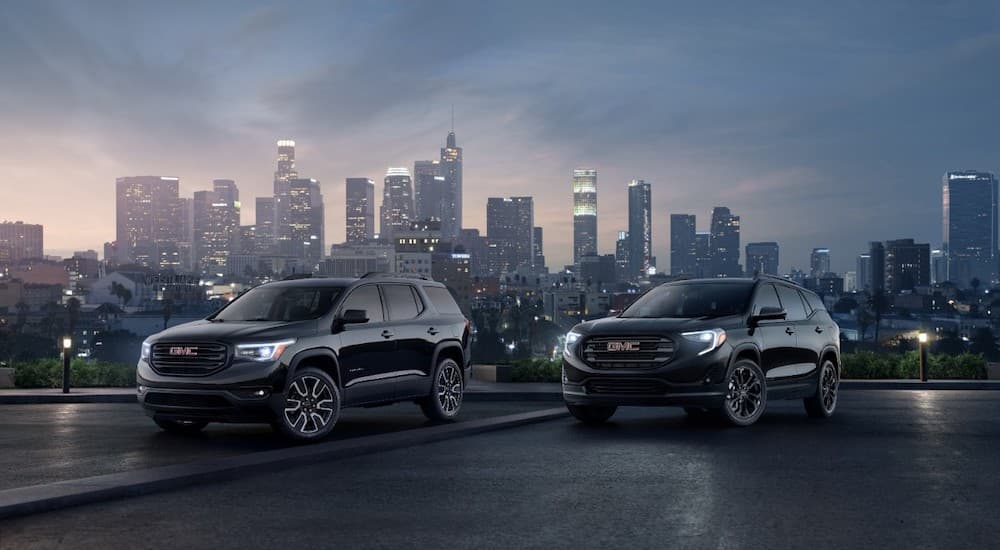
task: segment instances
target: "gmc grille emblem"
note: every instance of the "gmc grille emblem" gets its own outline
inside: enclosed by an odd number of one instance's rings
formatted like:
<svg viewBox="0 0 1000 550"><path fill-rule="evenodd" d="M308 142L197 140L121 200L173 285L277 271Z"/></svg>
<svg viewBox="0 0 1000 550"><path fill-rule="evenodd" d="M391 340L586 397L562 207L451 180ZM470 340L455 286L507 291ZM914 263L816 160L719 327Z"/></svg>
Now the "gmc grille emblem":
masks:
<svg viewBox="0 0 1000 550"><path fill-rule="evenodd" d="M609 352L636 351L640 351L641 347L640 342L634 341L612 341L607 343L607 348L605 349Z"/></svg>
<svg viewBox="0 0 1000 550"><path fill-rule="evenodd" d="M169 347L169 355L174 356L197 356L197 348L193 347Z"/></svg>

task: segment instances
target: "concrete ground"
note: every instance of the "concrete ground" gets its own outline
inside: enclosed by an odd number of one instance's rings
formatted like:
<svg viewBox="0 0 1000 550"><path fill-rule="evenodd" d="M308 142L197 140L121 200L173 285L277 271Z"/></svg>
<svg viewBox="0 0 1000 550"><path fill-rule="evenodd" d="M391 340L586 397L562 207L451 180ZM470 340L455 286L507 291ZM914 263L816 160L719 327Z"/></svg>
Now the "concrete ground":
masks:
<svg viewBox="0 0 1000 550"><path fill-rule="evenodd" d="M278 547L427 548L993 548L1000 532L994 513L1000 508L1000 479L996 474L1000 436L1000 398L995 391L845 391L836 417L822 422L805 417L800 402L774 403L756 426L738 430L687 420L678 410L622 409L607 426L589 427L563 420L348 459L217 484L72 509L0 523L0 548L273 548Z"/></svg>

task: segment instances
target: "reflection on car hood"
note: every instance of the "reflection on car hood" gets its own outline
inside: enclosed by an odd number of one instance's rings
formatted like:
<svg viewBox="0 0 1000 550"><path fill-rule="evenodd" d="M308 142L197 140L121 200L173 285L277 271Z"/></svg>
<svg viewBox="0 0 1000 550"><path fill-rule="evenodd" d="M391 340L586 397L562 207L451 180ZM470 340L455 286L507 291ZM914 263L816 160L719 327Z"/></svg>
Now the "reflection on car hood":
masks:
<svg viewBox="0 0 1000 550"><path fill-rule="evenodd" d="M587 322L577 325L573 330L585 334L655 334L693 331L714 328L728 328L738 326L742 323L742 316L735 315L705 319L651 318L630 318L610 317Z"/></svg>
<svg viewBox="0 0 1000 550"><path fill-rule="evenodd" d="M211 322L204 319L175 326L154 335L149 340L153 343L163 341L217 341L235 343L248 341L255 342L261 342L267 340L291 338L314 334L317 326L317 321L313 320L297 322Z"/></svg>

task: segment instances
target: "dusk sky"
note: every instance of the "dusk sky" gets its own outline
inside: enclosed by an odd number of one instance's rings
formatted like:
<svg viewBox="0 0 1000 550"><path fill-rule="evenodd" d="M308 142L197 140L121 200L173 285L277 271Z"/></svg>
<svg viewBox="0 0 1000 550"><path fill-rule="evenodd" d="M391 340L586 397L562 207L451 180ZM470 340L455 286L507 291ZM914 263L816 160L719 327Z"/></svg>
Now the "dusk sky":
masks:
<svg viewBox="0 0 1000 550"><path fill-rule="evenodd" d="M299 173L322 181L328 244L344 240L344 178L372 177L380 200L385 168L437 157L449 128L452 104L459 145L464 148L465 226L485 229L485 203L488 196L534 195L536 223L545 229L545 254L552 270L572 260L572 169L583 166L598 169L599 252L612 253L617 231L626 227L626 183L634 177L651 181L654 205L653 243L660 270L669 270L669 213L697 213L699 230L707 229L712 206L725 205L742 217L742 243L775 240L781 245L781 269L807 268L810 249L830 246L834 271L852 270L867 241L911 237L937 246L941 239L941 174L952 169L1000 169L1000 2L768 2L767 8L752 2L288 2L7 2L0 9L0 218L45 224L46 253L64 255L114 240L114 178L133 175L179 176L183 195L211 187L212 178L235 178L243 200L243 223L253 223L253 197L271 194L277 138L296 139Z"/></svg>

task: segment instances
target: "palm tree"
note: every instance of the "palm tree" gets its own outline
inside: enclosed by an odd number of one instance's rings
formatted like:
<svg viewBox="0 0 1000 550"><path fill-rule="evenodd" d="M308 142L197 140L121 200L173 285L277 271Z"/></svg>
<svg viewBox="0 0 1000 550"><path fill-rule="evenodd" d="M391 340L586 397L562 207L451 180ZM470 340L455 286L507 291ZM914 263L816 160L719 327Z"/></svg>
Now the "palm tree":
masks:
<svg viewBox="0 0 1000 550"><path fill-rule="evenodd" d="M162 301L162 307L163 327L165 331L172 316L173 312L173 300L169 298L164 298Z"/></svg>
<svg viewBox="0 0 1000 550"><path fill-rule="evenodd" d="M128 288L121 284L113 281L111 285L111 294L119 298L121 307L125 307L132 298L132 292Z"/></svg>

